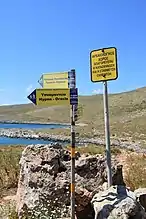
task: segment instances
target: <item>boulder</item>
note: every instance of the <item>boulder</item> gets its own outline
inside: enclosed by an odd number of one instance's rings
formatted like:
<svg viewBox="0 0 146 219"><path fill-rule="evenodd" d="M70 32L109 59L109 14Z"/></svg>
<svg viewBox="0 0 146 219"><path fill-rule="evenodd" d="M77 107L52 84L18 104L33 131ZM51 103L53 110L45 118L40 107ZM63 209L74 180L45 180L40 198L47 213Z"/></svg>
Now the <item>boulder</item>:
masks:
<svg viewBox="0 0 146 219"><path fill-rule="evenodd" d="M55 145L55 150L50 144L50 148L48 145L44 146L38 145L37 147L33 145L29 146L23 151L21 160L20 161L21 168L19 181L18 185L17 196L17 206L18 214L19 218L23 218L25 216L32 218L36 218L39 216L43 216L45 215L49 217L54 214L54 215L58 215L63 214L63 211L67 212L66 211L67 206L69 202L69 182L65 179L67 178L64 174L66 168L60 159L61 155L61 148L59 145ZM62 208L60 213L60 207Z"/></svg>
<svg viewBox="0 0 146 219"><path fill-rule="evenodd" d="M30 145L25 148L22 154L20 162L20 176L18 184L17 197L17 210L19 218L20 219L25 215L27 215L27 218L51 218L53 214L55 218L70 217L70 173L71 169L70 160L70 153L66 150L59 144L52 144L48 145ZM91 200L94 194L99 191L103 189L102 184L107 181L106 168L106 159L103 155L89 156L81 156L77 152L76 157L75 171L76 189L75 193L76 199L76 214L78 219L84 218L89 219L94 218L93 213L93 208L91 205ZM122 166L117 167L115 160L112 160L112 166L113 182L122 185L124 184L122 176Z"/></svg>
<svg viewBox="0 0 146 219"><path fill-rule="evenodd" d="M144 208L146 212L146 188L138 188L140 189L136 189L134 192L138 200Z"/></svg>
<svg viewBox="0 0 146 219"><path fill-rule="evenodd" d="M137 200L135 194L124 186L120 185L115 185L104 191L102 191L94 195L91 202L94 208L95 214L95 219L146 219L146 214L144 209Z"/></svg>

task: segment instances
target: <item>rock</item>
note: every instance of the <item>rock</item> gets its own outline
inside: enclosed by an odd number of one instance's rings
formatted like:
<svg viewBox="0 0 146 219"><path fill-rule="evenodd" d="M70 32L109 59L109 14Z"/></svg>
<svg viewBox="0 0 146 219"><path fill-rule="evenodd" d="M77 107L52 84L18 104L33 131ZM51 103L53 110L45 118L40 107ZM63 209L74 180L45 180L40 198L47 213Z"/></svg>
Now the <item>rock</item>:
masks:
<svg viewBox="0 0 146 219"><path fill-rule="evenodd" d="M95 155L97 156L90 156L86 157L82 156L79 160L76 161L76 169L77 185L80 185L78 184L83 183L85 188L89 191L95 192L99 191L100 186L104 184L103 183L107 181L106 163L106 159L104 156L100 155ZM115 160L112 160L112 167L113 183L117 185L125 185L122 174L122 165L118 165Z"/></svg>
<svg viewBox="0 0 146 219"><path fill-rule="evenodd" d="M70 161L71 159L71 152L67 150L64 151L63 160L66 161ZM81 157L80 153L78 151L77 150L75 153L75 159L78 160L80 156Z"/></svg>
<svg viewBox="0 0 146 219"><path fill-rule="evenodd" d="M69 201L68 182L62 177L61 173L67 170L66 168L60 159L61 155L61 147L54 148L48 146L42 146L40 145L36 147L32 145L27 147L23 152L22 157L20 161L21 168L19 183L17 193L17 206L19 218L23 218L24 215L30 214L30 217L34 218L41 214L49 217L55 210L55 214L61 214L59 207L65 208ZM58 179L57 174L61 174ZM62 204L62 200L64 201L64 205Z"/></svg>
<svg viewBox="0 0 146 219"><path fill-rule="evenodd" d="M94 218L94 210L91 204L92 196L92 192L90 192L87 190L79 187L79 188L76 189L76 194L75 192L76 201L75 199L77 207L76 208L76 214L77 218L81 219L90 218Z"/></svg>
<svg viewBox="0 0 146 219"><path fill-rule="evenodd" d="M113 180L112 184L115 185L124 185L125 186L126 185L123 178L123 174L122 171L123 165L117 165L116 170L113 175L112 181Z"/></svg>
<svg viewBox="0 0 146 219"><path fill-rule="evenodd" d="M17 211L20 219L25 215L29 215L30 218L35 218L43 216L52 217L49 215L57 215L57 218L62 217L70 217L70 173L71 169L70 160L70 152L64 149L60 144L56 143L57 144L43 145L31 145L26 147L23 152L20 162L20 176L18 185L17 196ZM90 203L94 193L100 190L100 186L107 181L106 168L106 161L105 157L101 155L95 156L90 156L86 157L79 154L77 154L76 159L75 171L76 183L76 204L77 202L76 210L78 219L82 219L83 216L87 219L93 218L92 217L93 208ZM122 174L121 167L116 168L117 163L112 158L112 171L114 183L124 184L122 177L118 174Z"/></svg>
<svg viewBox="0 0 146 219"><path fill-rule="evenodd" d="M108 190L100 192L94 195L94 196L91 202L94 207L95 213L95 219L144 219L146 218L146 214L143 207L140 204L137 200L135 195L134 192L133 192L129 190L124 186L118 185L119 186L114 185L116 186L111 186Z"/></svg>
<svg viewBox="0 0 146 219"><path fill-rule="evenodd" d="M140 203L145 209L146 212L146 188L138 188L140 189L136 189L134 192L137 198Z"/></svg>

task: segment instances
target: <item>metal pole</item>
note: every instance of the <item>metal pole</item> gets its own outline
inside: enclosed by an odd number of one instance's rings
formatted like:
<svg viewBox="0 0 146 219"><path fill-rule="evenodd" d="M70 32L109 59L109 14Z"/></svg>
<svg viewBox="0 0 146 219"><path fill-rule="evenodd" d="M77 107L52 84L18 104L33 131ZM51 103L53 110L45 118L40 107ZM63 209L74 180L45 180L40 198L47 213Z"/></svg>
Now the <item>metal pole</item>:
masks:
<svg viewBox="0 0 146 219"><path fill-rule="evenodd" d="M72 105L71 108L71 219L75 219L75 127L74 112L74 105Z"/></svg>
<svg viewBox="0 0 146 219"><path fill-rule="evenodd" d="M110 143L110 133L109 120L109 116L108 101L108 94L107 81L104 81L103 84L104 92L103 92L104 108L104 113L105 127L105 131L106 147L106 151L107 167L107 174L108 182L108 186L109 188L112 184L112 178L111 163L111 158Z"/></svg>
<svg viewBox="0 0 146 219"><path fill-rule="evenodd" d="M71 219L75 219L75 105L72 105L71 108ZM75 75L75 71L74 69L72 70L71 71L70 84L70 88L76 88L76 80Z"/></svg>

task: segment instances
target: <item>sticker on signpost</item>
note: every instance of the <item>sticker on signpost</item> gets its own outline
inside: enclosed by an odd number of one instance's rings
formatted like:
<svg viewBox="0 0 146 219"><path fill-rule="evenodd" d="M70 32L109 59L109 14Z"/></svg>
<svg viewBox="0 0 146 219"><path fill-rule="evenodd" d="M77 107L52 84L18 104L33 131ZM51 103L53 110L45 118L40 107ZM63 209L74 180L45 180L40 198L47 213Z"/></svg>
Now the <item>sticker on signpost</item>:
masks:
<svg viewBox="0 0 146 219"><path fill-rule="evenodd" d="M78 104L78 89L77 88L74 88L70 89L70 103L71 105L75 105Z"/></svg>
<svg viewBox="0 0 146 219"><path fill-rule="evenodd" d="M117 59L117 51L115 47L109 47L111 48L100 49L91 51L90 56L90 62L91 80L93 82L99 82L103 81L116 80L118 77Z"/></svg>

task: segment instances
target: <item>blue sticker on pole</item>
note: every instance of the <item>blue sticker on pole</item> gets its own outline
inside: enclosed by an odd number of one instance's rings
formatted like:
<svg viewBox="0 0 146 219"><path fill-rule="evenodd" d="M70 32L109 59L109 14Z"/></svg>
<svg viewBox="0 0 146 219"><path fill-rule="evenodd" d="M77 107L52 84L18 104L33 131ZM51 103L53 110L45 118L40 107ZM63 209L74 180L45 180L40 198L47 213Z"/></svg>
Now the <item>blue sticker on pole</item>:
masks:
<svg viewBox="0 0 146 219"><path fill-rule="evenodd" d="M70 89L70 103L71 105L75 105L78 104L78 89L77 88L74 88Z"/></svg>
<svg viewBox="0 0 146 219"><path fill-rule="evenodd" d="M76 86L76 75L75 70L70 70L72 71L68 72L68 82L69 88L75 88Z"/></svg>

